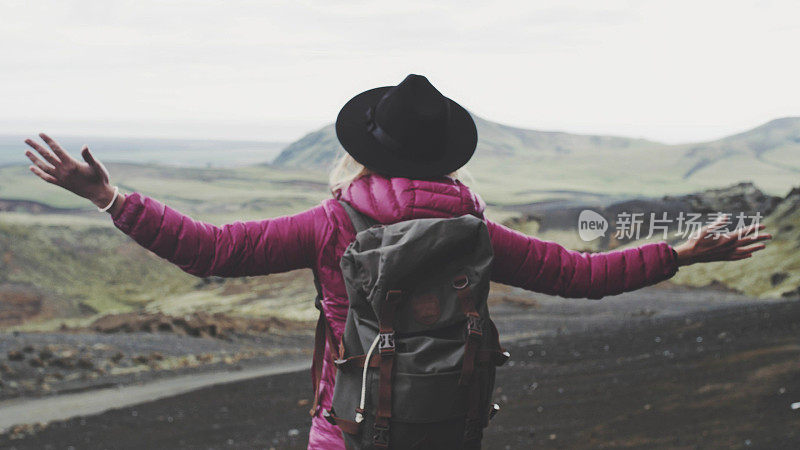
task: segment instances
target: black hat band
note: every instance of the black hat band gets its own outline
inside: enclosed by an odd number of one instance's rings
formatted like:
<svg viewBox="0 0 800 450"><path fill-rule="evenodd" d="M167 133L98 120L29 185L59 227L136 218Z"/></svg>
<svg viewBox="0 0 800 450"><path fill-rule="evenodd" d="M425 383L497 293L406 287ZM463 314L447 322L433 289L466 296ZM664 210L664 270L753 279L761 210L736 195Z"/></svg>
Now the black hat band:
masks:
<svg viewBox="0 0 800 450"><path fill-rule="evenodd" d="M401 144L385 131L375 120L373 111L373 107L370 106L366 112L366 123L367 131L379 142L386 147L395 150L403 149L403 145Z"/></svg>

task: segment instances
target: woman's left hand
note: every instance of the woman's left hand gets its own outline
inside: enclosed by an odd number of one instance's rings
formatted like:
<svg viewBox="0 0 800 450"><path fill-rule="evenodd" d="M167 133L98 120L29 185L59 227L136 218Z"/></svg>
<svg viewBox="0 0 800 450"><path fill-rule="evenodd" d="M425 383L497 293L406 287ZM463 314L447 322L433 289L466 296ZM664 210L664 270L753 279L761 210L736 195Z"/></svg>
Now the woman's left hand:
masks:
<svg viewBox="0 0 800 450"><path fill-rule="evenodd" d="M750 258L754 252L764 249L766 243L758 243L772 238L771 234L759 233L765 229L765 225L755 224L730 231L721 231L722 227L729 223L729 215L723 215L713 223L701 229L699 233L685 242L675 247L678 258L678 265L682 266L700 262L733 261Z"/></svg>
<svg viewBox="0 0 800 450"><path fill-rule="evenodd" d="M48 150L32 139L26 139L25 143L34 149L41 155L42 160L29 150L24 153L33 163L30 167L31 171L44 181L59 186L91 201L98 207L104 207L114 199L114 190L110 184L110 176L104 165L98 160L94 158L87 146L83 147L81 154L85 162L76 159L65 150L55 141L43 132L39 135L52 151ZM115 205L121 204L125 196L118 196Z"/></svg>

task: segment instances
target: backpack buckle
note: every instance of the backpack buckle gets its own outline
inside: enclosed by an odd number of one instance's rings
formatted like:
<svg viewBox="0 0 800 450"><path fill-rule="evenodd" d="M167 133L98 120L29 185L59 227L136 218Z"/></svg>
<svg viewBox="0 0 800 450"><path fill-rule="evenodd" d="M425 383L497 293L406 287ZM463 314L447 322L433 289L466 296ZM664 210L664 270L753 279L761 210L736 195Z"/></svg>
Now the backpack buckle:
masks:
<svg viewBox="0 0 800 450"><path fill-rule="evenodd" d="M388 425L386 426L382 426L375 424L373 427L374 432L373 437L373 444L378 447L388 447L389 443L389 433L390 429Z"/></svg>
<svg viewBox="0 0 800 450"><path fill-rule="evenodd" d="M337 426L336 421L334 418L334 413L332 406L330 410L324 410L323 408L322 414L323 418L332 425Z"/></svg>
<svg viewBox="0 0 800 450"><path fill-rule="evenodd" d="M394 331L391 332L379 333L379 350L381 354L390 353L394 353L395 350Z"/></svg>
<svg viewBox="0 0 800 450"><path fill-rule="evenodd" d="M462 274L454 278L452 283L453 287L457 290L459 290L463 289L467 287L469 283L469 280L467 276Z"/></svg>
<svg viewBox="0 0 800 450"><path fill-rule="evenodd" d="M493 403L490 407L488 415L488 420L489 420L493 419L495 415L499 412L500 408L500 407L497 403Z"/></svg>
<svg viewBox="0 0 800 450"><path fill-rule="evenodd" d="M467 315L467 329L470 336L475 336L477 337L482 336L483 332L482 321L480 317L472 315Z"/></svg>

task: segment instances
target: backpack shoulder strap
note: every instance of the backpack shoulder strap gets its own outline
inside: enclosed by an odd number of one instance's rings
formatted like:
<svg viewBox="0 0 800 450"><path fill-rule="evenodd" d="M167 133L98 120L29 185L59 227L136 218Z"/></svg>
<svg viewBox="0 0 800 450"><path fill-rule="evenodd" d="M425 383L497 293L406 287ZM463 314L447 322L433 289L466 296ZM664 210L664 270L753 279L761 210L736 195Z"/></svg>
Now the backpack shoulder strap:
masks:
<svg viewBox="0 0 800 450"><path fill-rule="evenodd" d="M361 213L354 208L348 203L340 199L339 202L345 210L353 225L357 233L364 230L369 228L374 225L378 223L378 222L371 218Z"/></svg>
<svg viewBox="0 0 800 450"><path fill-rule="evenodd" d="M314 391L314 398L310 413L312 417L316 415L319 403L319 388L322 372L322 367L326 340L330 334L322 305L322 300L323 296L321 286L315 271L314 276L314 283L317 293L315 300L315 306L319 311L319 315L315 332L315 342L313 351L312 368L312 384Z"/></svg>
<svg viewBox="0 0 800 450"><path fill-rule="evenodd" d="M315 341L312 365L312 382L314 389L314 398L310 413L311 417L315 416L319 409L319 391L326 341L330 347L331 351L335 351L338 346L329 327L322 305L323 294L319 279L315 272L314 277L314 282L317 293L315 300L315 306L320 312L315 333ZM353 225L357 233L372 226L378 222L362 214L356 210L347 202L340 200L338 201L345 210Z"/></svg>

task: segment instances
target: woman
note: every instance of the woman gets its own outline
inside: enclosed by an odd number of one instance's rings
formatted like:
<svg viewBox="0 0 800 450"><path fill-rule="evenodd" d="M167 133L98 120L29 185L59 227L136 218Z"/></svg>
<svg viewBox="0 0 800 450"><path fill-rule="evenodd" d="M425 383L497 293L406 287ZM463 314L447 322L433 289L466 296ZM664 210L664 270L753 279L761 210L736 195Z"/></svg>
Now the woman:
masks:
<svg viewBox="0 0 800 450"><path fill-rule="evenodd" d="M468 213L484 219L484 202L457 178L457 170L469 161L478 143L474 121L461 106L439 93L424 76L410 75L399 85L373 89L357 95L343 107L336 121L336 134L347 153L330 176L332 198L302 213L265 220L234 223L220 227L197 221L139 193L121 194L109 184L109 174L85 146L81 152L85 163L72 157L48 136L40 134L53 153L28 138L27 142L44 160L27 150L26 154L34 164L29 168L42 179L65 188L92 201L99 209L110 212L116 227L153 252L197 276L252 276L310 267L320 280L324 318L336 343L342 336L348 304L339 261L347 245L354 240L354 230L338 199L349 202L355 209L383 224L416 218L460 216ZM758 233L764 226L753 226L712 239L703 239L723 223L722 219L703 230L702 234L673 249L663 242L618 251L590 254L570 251L553 242L541 241L487 220L495 258L491 276L494 281L544 293L566 297L598 298L637 289L672 277L681 265L712 261L729 261L747 258L765 246L758 243L770 236ZM314 407L309 448L344 448L340 432L319 414L330 407L334 380L331 349L328 343L320 373L316 373L318 405Z"/></svg>

